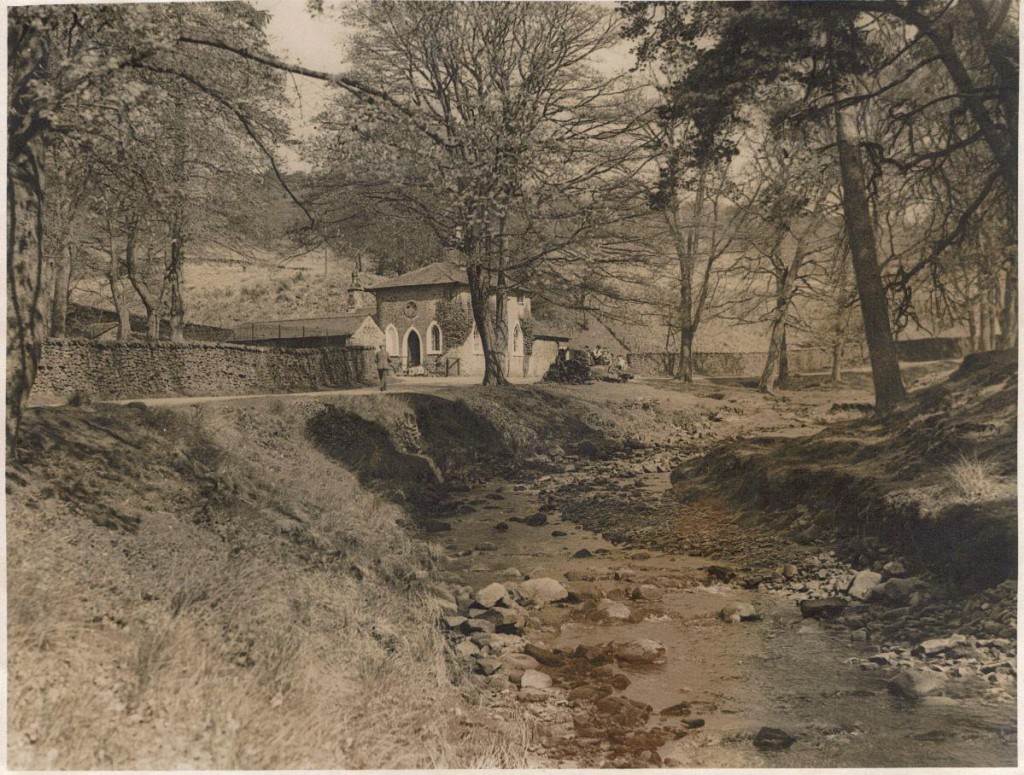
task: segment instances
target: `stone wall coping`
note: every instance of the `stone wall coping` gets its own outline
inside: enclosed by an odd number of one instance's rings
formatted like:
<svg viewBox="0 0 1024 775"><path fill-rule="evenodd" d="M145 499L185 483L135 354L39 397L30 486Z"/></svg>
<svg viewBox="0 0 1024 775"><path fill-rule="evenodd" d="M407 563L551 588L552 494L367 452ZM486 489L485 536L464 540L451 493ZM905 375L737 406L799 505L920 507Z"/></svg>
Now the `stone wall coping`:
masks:
<svg viewBox="0 0 1024 775"><path fill-rule="evenodd" d="M58 338L50 337L45 342L44 346L55 345L79 346L83 345L100 349L158 349L177 350L202 349L213 350L232 350L252 352L272 352L336 350L376 350L373 345L349 345L343 348L331 347L278 347L240 344L224 342L202 341L169 342L165 340L151 341L130 340L124 341L106 341L77 337Z"/></svg>

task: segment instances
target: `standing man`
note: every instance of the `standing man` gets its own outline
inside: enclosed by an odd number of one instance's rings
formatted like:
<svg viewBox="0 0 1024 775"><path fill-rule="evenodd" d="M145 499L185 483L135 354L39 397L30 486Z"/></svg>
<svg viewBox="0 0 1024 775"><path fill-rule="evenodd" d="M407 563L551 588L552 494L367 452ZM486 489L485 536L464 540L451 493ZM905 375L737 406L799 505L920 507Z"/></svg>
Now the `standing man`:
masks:
<svg viewBox="0 0 1024 775"><path fill-rule="evenodd" d="M381 344L375 354L375 362L380 382L380 391L385 391L387 387L386 378L387 372L390 367L389 357L386 351L384 344Z"/></svg>

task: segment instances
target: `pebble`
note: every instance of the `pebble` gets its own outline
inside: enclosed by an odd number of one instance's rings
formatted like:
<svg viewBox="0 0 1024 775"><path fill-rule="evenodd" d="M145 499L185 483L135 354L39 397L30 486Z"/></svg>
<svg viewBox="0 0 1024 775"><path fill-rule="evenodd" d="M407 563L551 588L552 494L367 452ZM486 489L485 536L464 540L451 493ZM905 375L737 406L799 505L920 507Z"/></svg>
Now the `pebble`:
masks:
<svg viewBox="0 0 1024 775"><path fill-rule="evenodd" d="M552 678L547 674L534 669L525 669L520 680L520 686L524 688L549 689L552 685Z"/></svg>
<svg viewBox="0 0 1024 775"><path fill-rule="evenodd" d="M758 614L751 604L744 602L731 602L722 608L719 612L719 617L724 621L732 623L737 623L744 620L755 620L759 618Z"/></svg>
<svg viewBox="0 0 1024 775"><path fill-rule="evenodd" d="M791 746L796 742L796 738L788 733L780 729L768 727L762 727L753 738L753 743L759 750L774 751L785 750Z"/></svg>
<svg viewBox="0 0 1024 775"><path fill-rule="evenodd" d="M946 678L940 673L928 670L919 670L915 669L902 672L897 678L890 682L889 687L891 692L908 699L918 699L941 692L946 685Z"/></svg>
<svg viewBox="0 0 1024 775"><path fill-rule="evenodd" d="M610 649L611 655L618 660L629 663L661 664L666 661L666 647L659 642L649 639L638 639L630 641L612 643Z"/></svg>
<svg viewBox="0 0 1024 775"><path fill-rule="evenodd" d="M481 589L477 592L475 598L477 603L486 608L492 608L497 605L500 601L508 596L508 592L502 584L498 583L493 583Z"/></svg>
<svg viewBox="0 0 1024 775"><path fill-rule="evenodd" d="M483 675L488 676L492 675L502 668L502 664L499 659L491 657L483 657L478 659L476 665L476 670Z"/></svg>
<svg viewBox="0 0 1024 775"><path fill-rule="evenodd" d="M607 618L615 620L627 620L631 615L631 610L624 604L605 598L598 601L597 606L597 612Z"/></svg>
<svg viewBox="0 0 1024 775"><path fill-rule="evenodd" d="M856 600L866 601L869 597L871 593L882 581L882 574L869 570L862 570L856 574L851 585L848 590L848 594Z"/></svg>

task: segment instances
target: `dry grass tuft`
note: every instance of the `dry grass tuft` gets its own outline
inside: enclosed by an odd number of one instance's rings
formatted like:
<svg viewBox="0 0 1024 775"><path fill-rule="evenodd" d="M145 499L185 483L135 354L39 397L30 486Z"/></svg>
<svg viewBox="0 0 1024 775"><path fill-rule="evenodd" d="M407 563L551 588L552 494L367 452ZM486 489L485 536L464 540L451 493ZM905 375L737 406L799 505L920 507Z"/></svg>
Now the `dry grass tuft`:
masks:
<svg viewBox="0 0 1024 775"><path fill-rule="evenodd" d="M998 467L995 461L974 456L962 455L957 461L946 468L953 497L958 501L968 503L984 502L1014 497L1015 483L1008 478L998 475Z"/></svg>

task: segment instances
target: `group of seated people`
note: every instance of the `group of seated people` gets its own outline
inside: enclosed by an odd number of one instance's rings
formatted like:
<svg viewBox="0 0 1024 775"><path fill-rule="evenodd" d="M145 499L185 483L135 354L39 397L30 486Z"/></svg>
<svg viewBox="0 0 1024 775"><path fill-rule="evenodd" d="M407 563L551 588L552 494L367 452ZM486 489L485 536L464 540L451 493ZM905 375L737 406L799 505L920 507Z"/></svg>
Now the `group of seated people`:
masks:
<svg viewBox="0 0 1024 775"><path fill-rule="evenodd" d="M592 351L589 346L585 346L583 350L576 350L572 351L562 350L559 355L563 359L573 359L581 362L587 367L606 367L611 371L625 373L629 371L625 356L621 354L615 355L598 345Z"/></svg>
<svg viewBox="0 0 1024 775"><path fill-rule="evenodd" d="M616 356L612 353L605 350L598 344L592 352L587 345L584 350L585 357L590 359L590 365L614 367L622 371L628 370L627 363L625 357L620 354Z"/></svg>

